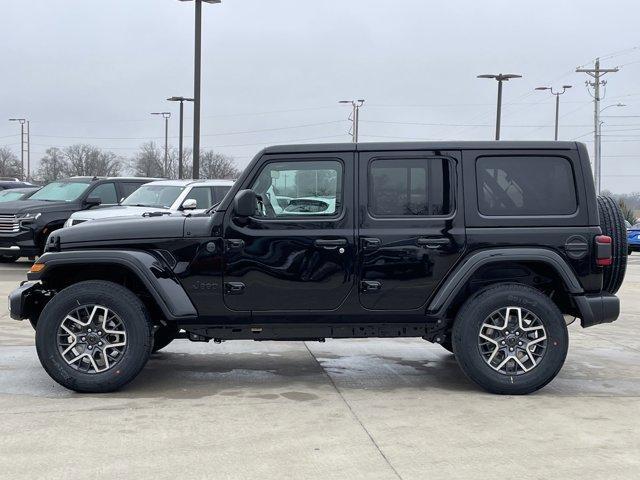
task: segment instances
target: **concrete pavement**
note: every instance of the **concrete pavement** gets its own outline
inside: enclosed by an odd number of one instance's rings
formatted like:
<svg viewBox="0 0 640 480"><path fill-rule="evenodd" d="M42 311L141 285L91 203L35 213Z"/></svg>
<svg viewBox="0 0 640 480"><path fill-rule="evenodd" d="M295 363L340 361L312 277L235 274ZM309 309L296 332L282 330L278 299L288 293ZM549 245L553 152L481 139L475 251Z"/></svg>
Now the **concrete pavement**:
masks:
<svg viewBox="0 0 640 480"><path fill-rule="evenodd" d="M116 394L82 395L69 392L49 379L39 364L33 344L33 331L28 323L11 321L6 313L6 295L24 277L28 264L0 265L0 479L59 479L72 477L183 479L462 479L503 477L525 479L631 479L640 477L640 255L631 256L628 277L621 292L623 317L615 323L584 330L575 324L570 327L571 344L567 361L557 379L538 393L524 397L494 396L483 392L465 378L452 357L440 347L415 339L328 340L324 343L291 343L228 342L221 345L176 342L152 357L147 367L131 385Z"/></svg>

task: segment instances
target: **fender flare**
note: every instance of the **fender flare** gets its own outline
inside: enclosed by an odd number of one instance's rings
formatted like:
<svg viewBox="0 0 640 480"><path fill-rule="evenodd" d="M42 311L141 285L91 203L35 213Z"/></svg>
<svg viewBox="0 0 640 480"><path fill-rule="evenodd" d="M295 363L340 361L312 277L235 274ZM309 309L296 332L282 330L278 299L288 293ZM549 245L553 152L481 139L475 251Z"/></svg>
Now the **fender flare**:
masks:
<svg viewBox="0 0 640 480"><path fill-rule="evenodd" d="M170 268L161 260L148 252L127 250L82 250L84 251L48 252L38 258L38 263L47 265L40 273L28 273L28 280L45 280L51 272L55 273L55 267L59 266L82 265L117 265L123 267L138 278L148 290L167 319L172 321L179 320L192 320L198 317L197 311L190 299Z"/></svg>
<svg viewBox="0 0 640 480"><path fill-rule="evenodd" d="M427 307L427 313L434 314L445 312L449 308L455 297L478 269L488 264L509 261L533 261L546 264L552 268L560 275L567 290L573 295L583 295L584 291L574 272L564 259L554 251L542 248L504 248L478 251L468 256L451 271L445 283L441 285Z"/></svg>

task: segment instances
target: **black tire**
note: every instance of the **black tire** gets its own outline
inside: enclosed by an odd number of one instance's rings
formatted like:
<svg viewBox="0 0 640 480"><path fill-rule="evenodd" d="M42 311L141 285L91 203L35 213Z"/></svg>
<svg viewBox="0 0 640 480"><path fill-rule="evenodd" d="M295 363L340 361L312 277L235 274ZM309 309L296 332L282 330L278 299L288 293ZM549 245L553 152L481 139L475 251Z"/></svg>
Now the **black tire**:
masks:
<svg viewBox="0 0 640 480"><path fill-rule="evenodd" d="M598 204L600 223L603 235L611 236L612 240L612 252L613 260L612 265L603 268L603 289L611 294L615 294L621 286L626 272L628 250L627 233L624 217L620 208L613 198L606 196L598 196L597 200Z"/></svg>
<svg viewBox="0 0 640 480"><path fill-rule="evenodd" d="M542 388L554 378L563 366L568 351L568 332L563 316L555 304L547 297L533 288L517 284L503 284L480 291L468 299L457 314L452 333L454 352L461 369L470 379L489 392L500 394L527 394ZM534 367L527 372L514 375L500 372L491 367L482 355L479 344L479 335L485 319L494 312L504 307L518 307L527 309L538 317L546 331L547 342L544 354Z"/></svg>
<svg viewBox="0 0 640 480"><path fill-rule="evenodd" d="M154 343L152 353L155 353L166 347L176 339L179 332L179 330L176 326L172 325L162 326L157 329L154 335Z"/></svg>
<svg viewBox="0 0 640 480"><path fill-rule="evenodd" d="M110 392L119 389L135 378L145 365L149 358L153 344L152 326L147 309L137 296L127 289L117 284L104 281L85 281L66 288L57 294L45 307L38 320L36 332L36 347L41 364L50 376L61 385L77 392L98 393ZM126 346L118 363L106 371L89 373L82 372L72 367L66 362L58 348L58 330L65 317L81 305L103 305L119 316L126 331Z"/></svg>
<svg viewBox="0 0 640 480"><path fill-rule="evenodd" d="M19 256L7 255L0 255L0 263L12 263L16 261L20 258Z"/></svg>

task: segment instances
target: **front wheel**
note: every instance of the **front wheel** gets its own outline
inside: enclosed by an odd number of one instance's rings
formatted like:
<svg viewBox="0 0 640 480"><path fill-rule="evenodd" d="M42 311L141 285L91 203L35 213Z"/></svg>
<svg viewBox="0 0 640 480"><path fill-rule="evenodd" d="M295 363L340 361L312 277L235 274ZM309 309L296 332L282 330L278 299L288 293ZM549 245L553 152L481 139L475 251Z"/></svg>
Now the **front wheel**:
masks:
<svg viewBox="0 0 640 480"><path fill-rule="evenodd" d="M453 329L453 348L460 367L469 378L489 392L501 394L527 394L542 388L554 378L563 366L568 351L568 332L563 316L555 304L546 296L531 287L515 284L502 284L479 292L467 300L457 315Z"/></svg>
<svg viewBox="0 0 640 480"><path fill-rule="evenodd" d="M44 308L37 323L36 332L36 349L42 365L49 375L62 386L78 392L102 393L117 390L135 378L147 362L153 345L152 327L146 307L131 291L114 283L102 281L85 281L66 288L57 294Z"/></svg>

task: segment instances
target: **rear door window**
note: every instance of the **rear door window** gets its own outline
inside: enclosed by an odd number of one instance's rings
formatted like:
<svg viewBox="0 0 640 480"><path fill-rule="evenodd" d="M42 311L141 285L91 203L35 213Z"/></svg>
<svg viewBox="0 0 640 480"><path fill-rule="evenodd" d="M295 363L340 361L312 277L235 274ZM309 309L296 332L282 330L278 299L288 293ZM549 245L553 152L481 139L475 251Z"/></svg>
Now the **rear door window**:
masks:
<svg viewBox="0 0 640 480"><path fill-rule="evenodd" d="M479 212L486 216L530 216L571 215L576 212L578 204L573 170L570 161L563 157L551 156L535 156L489 156L477 158L476 171Z"/></svg>
<svg viewBox="0 0 640 480"><path fill-rule="evenodd" d="M369 211L375 217L396 217L417 216L421 217L438 216L445 216L451 214L453 210L453 189L451 183L452 172L450 162L445 158L396 158L392 159L376 159L371 162L369 173Z"/></svg>

